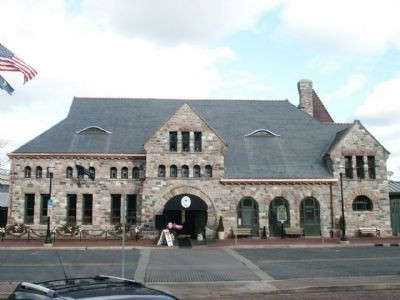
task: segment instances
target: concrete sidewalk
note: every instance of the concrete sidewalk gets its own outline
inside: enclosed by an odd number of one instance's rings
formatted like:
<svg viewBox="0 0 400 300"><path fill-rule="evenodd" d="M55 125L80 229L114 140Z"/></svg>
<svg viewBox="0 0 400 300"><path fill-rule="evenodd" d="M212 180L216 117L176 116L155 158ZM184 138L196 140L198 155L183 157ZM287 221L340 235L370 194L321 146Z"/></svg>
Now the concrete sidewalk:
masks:
<svg viewBox="0 0 400 300"><path fill-rule="evenodd" d="M259 277L259 280L245 281L225 281L185 283L145 283L149 286L169 292L183 299L230 297L235 298L235 295L250 295L258 295L275 294L330 291L358 290L400 289L400 275L383 276L337 277L303 278L283 280L277 280ZM208 240L207 244L195 242L194 248L222 248L228 251L232 248L314 247L361 246L392 247L399 247L400 237L377 238L371 237L350 238L350 245L341 245L339 239L307 238L291 238L281 239L277 238L261 239L244 239ZM5 240L0 243L0 250L19 250L26 249L51 250L72 249L76 250L97 249L121 249L121 241L117 240L55 240L52 247L44 246L42 240ZM170 248L164 246L157 246L153 240L141 240L137 241L126 241L125 245L126 249L146 249L159 248L172 250L178 246ZM0 282L0 299L5 298L13 291L17 283L13 282ZM192 294L195 288L196 294Z"/></svg>

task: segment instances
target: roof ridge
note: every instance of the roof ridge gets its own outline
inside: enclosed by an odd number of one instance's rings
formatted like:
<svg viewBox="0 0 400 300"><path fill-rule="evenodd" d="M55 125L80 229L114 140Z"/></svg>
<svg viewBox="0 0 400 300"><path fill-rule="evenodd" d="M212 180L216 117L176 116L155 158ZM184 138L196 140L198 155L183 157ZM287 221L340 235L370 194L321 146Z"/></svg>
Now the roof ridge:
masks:
<svg viewBox="0 0 400 300"><path fill-rule="evenodd" d="M150 98L142 97L143 98L136 97L132 98L126 97L84 97L74 96L73 99L76 100L152 100L173 101L241 101L262 102L289 102L289 100L287 99L225 99L221 98L217 99L213 99L209 98L210 99L202 98L154 98L148 97Z"/></svg>

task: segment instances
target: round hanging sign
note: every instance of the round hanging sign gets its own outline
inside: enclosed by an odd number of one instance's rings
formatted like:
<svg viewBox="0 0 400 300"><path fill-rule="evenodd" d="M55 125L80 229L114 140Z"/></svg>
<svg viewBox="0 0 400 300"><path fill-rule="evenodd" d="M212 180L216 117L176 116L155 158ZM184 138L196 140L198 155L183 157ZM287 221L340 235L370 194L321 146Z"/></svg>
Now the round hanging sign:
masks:
<svg viewBox="0 0 400 300"><path fill-rule="evenodd" d="M182 207L186 208L190 207L191 203L191 201L190 197L186 196L184 196L183 198L182 196L181 203Z"/></svg>

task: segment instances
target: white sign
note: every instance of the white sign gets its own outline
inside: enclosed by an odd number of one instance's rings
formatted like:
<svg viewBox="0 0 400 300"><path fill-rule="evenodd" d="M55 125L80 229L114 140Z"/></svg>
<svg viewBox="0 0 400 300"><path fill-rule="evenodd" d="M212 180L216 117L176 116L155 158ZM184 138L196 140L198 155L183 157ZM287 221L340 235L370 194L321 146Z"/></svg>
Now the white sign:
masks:
<svg viewBox="0 0 400 300"><path fill-rule="evenodd" d="M191 201L190 197L186 196L184 196L183 198L182 196L181 203L182 207L186 208L190 207L191 203Z"/></svg>
<svg viewBox="0 0 400 300"><path fill-rule="evenodd" d="M164 239L166 240L167 244L169 247L173 246L173 243L172 236L169 230L168 229L164 229L161 233L159 240L157 244L157 245L161 245L164 241Z"/></svg>
<svg viewBox="0 0 400 300"><path fill-rule="evenodd" d="M163 230L164 234L168 247L174 246L173 245L173 243L171 234L169 230L167 229L165 229Z"/></svg>
<svg viewBox="0 0 400 300"><path fill-rule="evenodd" d="M51 216L52 214L53 205L53 201L52 199L48 199L47 206L47 216Z"/></svg>

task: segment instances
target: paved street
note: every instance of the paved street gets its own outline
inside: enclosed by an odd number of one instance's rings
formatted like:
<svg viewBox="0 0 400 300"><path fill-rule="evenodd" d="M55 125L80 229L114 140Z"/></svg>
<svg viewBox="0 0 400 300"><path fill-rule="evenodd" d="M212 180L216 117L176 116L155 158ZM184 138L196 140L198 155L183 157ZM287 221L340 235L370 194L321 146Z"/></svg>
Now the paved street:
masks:
<svg viewBox="0 0 400 300"><path fill-rule="evenodd" d="M196 247L190 249L170 248L158 248L126 249L125 254L125 264L124 271L125 277L144 282L150 286L168 291L184 299L193 298L193 290L199 298L225 297L250 295L261 298L267 294L288 290L292 291L305 290L305 292L314 292L327 286L333 287L354 286L359 289L369 284L377 284L391 288L400 288L400 247L351 246L330 246L328 247L270 248L244 247L240 248L222 247L218 248ZM43 281L57 278L90 276L98 274L122 276L121 263L122 259L121 250L109 249L53 249L0 250L0 282ZM317 290L309 290L310 286Z"/></svg>

